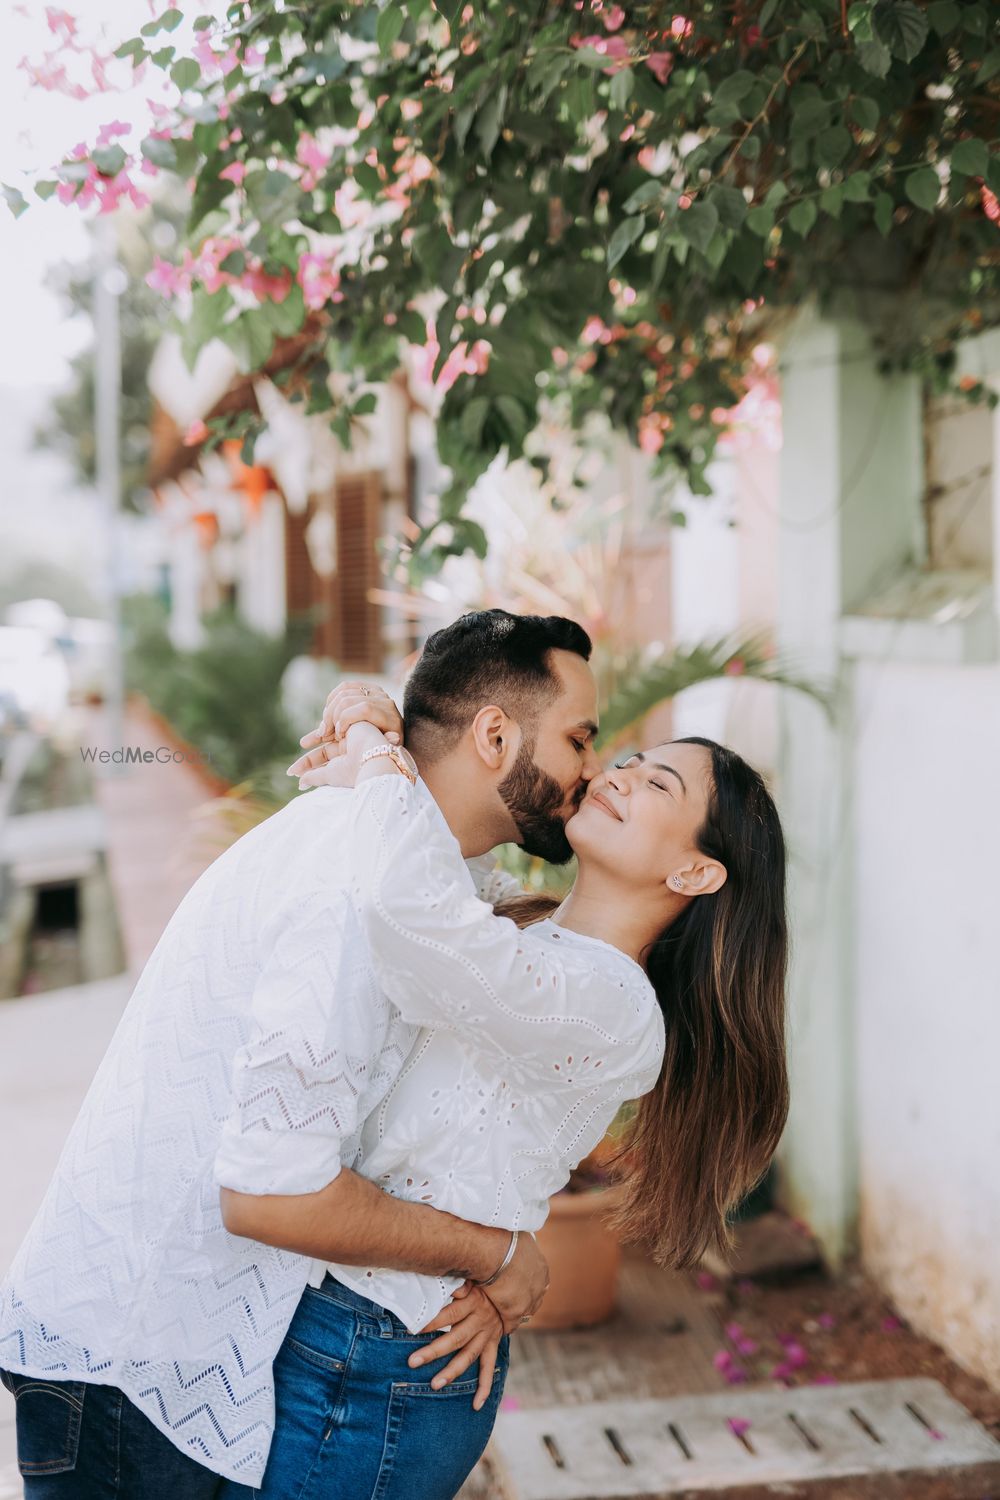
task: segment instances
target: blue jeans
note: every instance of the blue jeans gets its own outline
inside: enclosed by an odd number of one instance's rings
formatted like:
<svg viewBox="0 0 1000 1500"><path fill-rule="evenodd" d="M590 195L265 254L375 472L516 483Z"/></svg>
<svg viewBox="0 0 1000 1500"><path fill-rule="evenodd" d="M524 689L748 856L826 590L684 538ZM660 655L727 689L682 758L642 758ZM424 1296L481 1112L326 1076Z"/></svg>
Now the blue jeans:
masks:
<svg viewBox="0 0 1000 1500"><path fill-rule="evenodd" d="M57 1381L0 1371L1 1382L15 1396L18 1462L24 1481L24 1500L166 1500L216 1500L222 1480L176 1447L117 1388L76 1381Z"/></svg>
<svg viewBox="0 0 1000 1500"><path fill-rule="evenodd" d="M327 1276L320 1288L306 1290L275 1362L276 1429L262 1486L256 1490L232 1483L224 1484L218 1500L378 1500L452 1500L482 1454L496 1418L508 1365L508 1339L502 1339L491 1394L481 1411L472 1410L479 1364L438 1392L429 1383L447 1359L413 1369L406 1362L413 1350L439 1334L410 1334L396 1316Z"/></svg>

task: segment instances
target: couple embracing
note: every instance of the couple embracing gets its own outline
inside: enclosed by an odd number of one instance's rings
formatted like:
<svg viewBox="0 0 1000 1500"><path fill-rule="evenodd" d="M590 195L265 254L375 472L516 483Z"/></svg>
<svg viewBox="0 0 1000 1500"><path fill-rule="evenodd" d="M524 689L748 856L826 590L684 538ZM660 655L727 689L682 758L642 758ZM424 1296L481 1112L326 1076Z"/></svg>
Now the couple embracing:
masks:
<svg viewBox="0 0 1000 1500"><path fill-rule="evenodd" d="M778 815L759 775L731 751L699 738L658 745L603 770L594 751L598 712L588 636L573 621L489 611L467 615L429 639L406 687L402 723L389 697L355 685L336 689L297 766L310 790L227 849L189 890L148 961L76 1122L42 1207L0 1291L0 1375L17 1400L18 1455L28 1500L250 1500L452 1500L486 1445L503 1391L510 1335L530 1319L546 1291L547 1269L533 1236L574 1165L598 1144L623 1102L636 1100L619 1225L669 1265L688 1267L726 1234L726 1215L766 1170L786 1117L784 848ZM578 856L577 882L561 905L525 895L484 856L507 840L556 863Z"/></svg>

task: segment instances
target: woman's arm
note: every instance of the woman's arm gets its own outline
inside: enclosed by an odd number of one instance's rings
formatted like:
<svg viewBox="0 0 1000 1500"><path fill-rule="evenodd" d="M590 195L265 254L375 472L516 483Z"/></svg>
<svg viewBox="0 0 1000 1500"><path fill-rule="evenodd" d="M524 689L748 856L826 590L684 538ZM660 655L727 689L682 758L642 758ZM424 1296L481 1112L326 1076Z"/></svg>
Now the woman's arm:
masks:
<svg viewBox="0 0 1000 1500"><path fill-rule="evenodd" d="M552 1089L631 1074L642 1064L638 1054L658 1044L652 991L638 966L605 945L584 945L553 929L522 930L479 899L461 852L438 807L422 782L412 787L386 757L360 766L350 829L355 898L383 990L408 1022L458 1032L478 1051ZM374 731L366 725L351 730L351 737L364 735L368 746L379 743Z"/></svg>

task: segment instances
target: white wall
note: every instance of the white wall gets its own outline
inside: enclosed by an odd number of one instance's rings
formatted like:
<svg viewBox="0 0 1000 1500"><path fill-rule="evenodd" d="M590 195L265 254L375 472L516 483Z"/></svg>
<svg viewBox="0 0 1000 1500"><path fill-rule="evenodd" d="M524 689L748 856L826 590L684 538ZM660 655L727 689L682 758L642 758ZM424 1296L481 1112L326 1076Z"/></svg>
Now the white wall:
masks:
<svg viewBox="0 0 1000 1500"><path fill-rule="evenodd" d="M853 875L856 922L855 967L862 1252L866 1263L913 1325L939 1340L967 1367L1000 1386L1000 957L998 953L1000 810L1000 665L949 666L867 661L856 665L855 732L849 775L855 832Z"/></svg>

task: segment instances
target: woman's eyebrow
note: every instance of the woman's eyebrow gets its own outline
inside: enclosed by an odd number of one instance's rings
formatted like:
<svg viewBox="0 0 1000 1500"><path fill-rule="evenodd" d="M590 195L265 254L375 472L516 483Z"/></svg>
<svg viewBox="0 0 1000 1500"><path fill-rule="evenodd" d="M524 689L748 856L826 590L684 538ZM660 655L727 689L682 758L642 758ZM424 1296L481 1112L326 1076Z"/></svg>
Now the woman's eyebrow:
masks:
<svg viewBox="0 0 1000 1500"><path fill-rule="evenodd" d="M647 762L644 752L636 752L633 758L645 764L649 764L654 768L668 773L674 775L679 782L686 796L686 785L680 773L674 768L666 764Z"/></svg>

